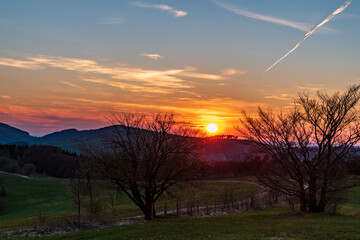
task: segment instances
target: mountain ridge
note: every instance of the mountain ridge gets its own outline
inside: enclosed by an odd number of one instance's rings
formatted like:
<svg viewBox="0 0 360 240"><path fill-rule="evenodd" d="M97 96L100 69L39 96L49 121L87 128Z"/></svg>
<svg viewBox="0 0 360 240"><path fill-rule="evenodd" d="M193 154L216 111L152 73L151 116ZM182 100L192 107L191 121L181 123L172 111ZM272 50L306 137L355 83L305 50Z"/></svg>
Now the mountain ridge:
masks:
<svg viewBox="0 0 360 240"><path fill-rule="evenodd" d="M96 145L101 143L104 138L111 136L114 126L107 126L99 129L79 130L72 128L58 131L39 137L32 136L27 132L4 123L0 123L0 144L26 144L30 145L37 144L55 146L67 151L80 153L81 145L84 141L89 142ZM243 140L210 138L206 142L204 152L206 161L220 161L240 159L248 153L251 147L250 143Z"/></svg>

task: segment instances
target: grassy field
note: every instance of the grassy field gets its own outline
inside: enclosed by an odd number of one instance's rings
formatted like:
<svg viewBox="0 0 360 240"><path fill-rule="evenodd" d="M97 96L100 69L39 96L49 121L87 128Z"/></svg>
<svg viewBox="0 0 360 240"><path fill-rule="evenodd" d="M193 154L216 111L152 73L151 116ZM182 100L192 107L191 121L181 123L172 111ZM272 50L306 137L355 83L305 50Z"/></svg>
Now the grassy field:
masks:
<svg viewBox="0 0 360 240"><path fill-rule="evenodd" d="M327 239L360 239L360 216L356 216L360 213L360 186L349 191L347 203L343 204L340 211L343 215L318 214L298 215L290 212L288 207L279 207L261 211L205 217L185 217L181 218L169 217L165 218L161 217L151 222L140 221L136 224L75 232L67 234L42 237L30 237L10 236L0 233L0 239L42 239L53 240L118 239L140 239L144 240L173 239L200 239L258 239L279 240L312 239L316 240ZM7 208L0 216L0 231L22 228L31 228L40 212L48 218L54 218L74 214L74 207L67 193L67 187L63 180L41 177L30 179L0 173L0 176L4 181L8 189L8 194L6 198ZM159 212L166 200L169 208L173 207L175 197L182 204L188 199L195 199L201 202L221 202L223 193L225 187L234 191L234 199L240 199L248 196L259 190L256 185L244 183L220 181L200 181L193 185L178 185L173 189L174 195L166 196L159 200L157 207ZM118 208L123 216L131 216L142 213L131 202L128 198L122 196Z"/></svg>
<svg viewBox="0 0 360 240"><path fill-rule="evenodd" d="M249 240L257 239L278 240L294 240L307 239L311 240L334 239L344 240L345 239L360 239L360 217L356 216L352 216L321 214L298 215L290 214L287 209L279 208L269 210L250 213L236 214L196 218L164 218L149 222L143 222L132 225L106 228L45 237L41 238L47 240L83 240L87 239L92 240L109 240L113 239L140 240L159 240L163 239L180 240L202 240L207 239L220 240L230 240L234 239ZM40 237L3 236L2 239L40 239Z"/></svg>
<svg viewBox="0 0 360 240"><path fill-rule="evenodd" d="M0 213L0 231L15 229L32 227L40 214L45 216L49 219L61 217L65 215L75 214L75 207L68 193L68 189L64 180L39 176L39 177L29 179L4 173L0 173L0 178L2 178L8 190L6 198L6 210ZM181 207L185 207L187 200L199 201L203 205L207 202L212 205L215 202L219 203L222 201L223 193L225 187L234 191L234 199L241 199L249 196L253 194L258 190L257 186L251 184L228 182L206 181L200 181L193 185L179 184L172 189L173 195L165 195L157 202L156 206L157 212L163 211L164 203L166 200L168 210L174 209L176 205L176 199L178 199ZM141 211L134 205L128 197L121 195L117 208L121 217L125 217L142 215Z"/></svg>
<svg viewBox="0 0 360 240"><path fill-rule="evenodd" d="M61 180L53 178L35 178L31 180L17 176L8 175L1 172L0 176L3 180L7 188L6 205L5 211L0 214L0 221L32 217L40 214L48 214L68 212L74 210L74 208L71 200L66 193L67 192L67 188Z"/></svg>
<svg viewBox="0 0 360 240"><path fill-rule="evenodd" d="M34 218L40 214L45 215L55 214L58 215L65 214L74 211L75 209L71 200L67 194L67 188L63 181L58 179L38 177L30 180L22 177L9 175L10 174L0 173L0 178L2 178L7 188L7 195L5 199L6 203L6 207L4 211L0 213L0 231L10 229L26 227L33 223Z"/></svg>
<svg viewBox="0 0 360 240"><path fill-rule="evenodd" d="M360 187L356 187L354 188L349 190L346 197L347 198L345 203L342 205L340 210L338 211L342 214L349 215L360 215Z"/></svg>

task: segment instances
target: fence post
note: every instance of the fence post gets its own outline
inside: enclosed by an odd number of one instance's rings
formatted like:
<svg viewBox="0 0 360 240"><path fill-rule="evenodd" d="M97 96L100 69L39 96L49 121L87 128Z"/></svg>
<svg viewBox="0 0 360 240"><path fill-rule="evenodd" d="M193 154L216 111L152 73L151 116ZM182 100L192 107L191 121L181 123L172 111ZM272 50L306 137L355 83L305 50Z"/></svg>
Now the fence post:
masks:
<svg viewBox="0 0 360 240"><path fill-rule="evenodd" d="M206 203L206 215L208 215L209 214L208 203L207 201Z"/></svg>
<svg viewBox="0 0 360 240"><path fill-rule="evenodd" d="M154 206L152 202L151 204L151 219L155 218L154 217Z"/></svg>
<svg viewBox="0 0 360 240"><path fill-rule="evenodd" d="M253 195L250 200L250 207L251 209L255 209L256 205L255 198Z"/></svg>
<svg viewBox="0 0 360 240"><path fill-rule="evenodd" d="M214 209L214 213L216 213L217 209L216 210L217 205L216 207L216 202L215 200Z"/></svg>
<svg viewBox="0 0 360 240"><path fill-rule="evenodd" d="M178 215L179 217L179 203L177 199L176 204L177 217Z"/></svg>
<svg viewBox="0 0 360 240"><path fill-rule="evenodd" d="M189 202L187 200L187 216L189 216Z"/></svg>
<svg viewBox="0 0 360 240"><path fill-rule="evenodd" d="M167 212L167 205L165 200L164 207L164 214L166 218Z"/></svg>
<svg viewBox="0 0 360 240"><path fill-rule="evenodd" d="M198 216L200 211L199 206L199 201L197 199L197 214Z"/></svg>

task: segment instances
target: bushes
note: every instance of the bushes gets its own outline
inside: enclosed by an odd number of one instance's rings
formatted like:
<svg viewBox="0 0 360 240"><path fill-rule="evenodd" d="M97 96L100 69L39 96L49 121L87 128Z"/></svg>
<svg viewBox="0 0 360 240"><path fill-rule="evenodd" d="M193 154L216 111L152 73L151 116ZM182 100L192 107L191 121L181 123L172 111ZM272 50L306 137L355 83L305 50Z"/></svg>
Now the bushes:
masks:
<svg viewBox="0 0 360 240"><path fill-rule="evenodd" d="M2 170L6 172L18 173L20 168L18 162L15 160L8 157L3 156L1 157L0 158L0 170Z"/></svg>
<svg viewBox="0 0 360 240"><path fill-rule="evenodd" d="M11 160L11 158L7 156L0 155L0 170L3 170L4 166L8 164ZM0 153L1 155L1 151Z"/></svg>
<svg viewBox="0 0 360 240"><path fill-rule="evenodd" d="M26 164L25 164L23 168L24 175L29 176L34 173L36 168L35 165L34 165L30 163Z"/></svg>

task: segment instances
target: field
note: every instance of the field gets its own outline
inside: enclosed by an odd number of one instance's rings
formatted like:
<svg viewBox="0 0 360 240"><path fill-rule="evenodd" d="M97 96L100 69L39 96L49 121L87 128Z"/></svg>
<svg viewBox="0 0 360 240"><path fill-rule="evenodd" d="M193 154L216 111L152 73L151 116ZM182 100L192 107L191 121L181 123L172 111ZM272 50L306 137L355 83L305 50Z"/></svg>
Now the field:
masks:
<svg viewBox="0 0 360 240"><path fill-rule="evenodd" d="M0 173L0 178L2 178L8 190L6 198L6 209L0 215L0 232L7 230L32 227L40 215L44 216L49 219L61 217L65 215L75 214L75 207L69 195L65 180L38 176L30 179L5 173ZM242 199L251 195L257 191L258 187L255 185L245 183L233 182L205 181L201 181L193 185L189 185L179 184L172 189L173 195L169 196L165 195L157 202L156 208L158 212L163 211L164 204L166 201L168 210L174 209L176 205L175 197L179 201L180 207L185 207L185 202L189 199L198 201L202 203L209 202L210 204L215 202L220 203L222 200L222 192L225 186L234 190L234 199ZM126 217L142 215L141 211L134 205L128 197L122 195L116 207L120 217ZM109 213L111 209L107 209ZM105 192L104 197L107 197Z"/></svg>
<svg viewBox="0 0 360 240"><path fill-rule="evenodd" d="M226 215L198 218L172 218L160 219L150 222L143 222L132 225L76 232L70 234L49 236L41 239L64 240L83 240L87 239L96 240L124 239L129 240L133 239L152 240L170 239L177 240L181 240L190 239L194 240L213 239L213 240L220 239L226 240L235 239L247 240L258 239L280 240L311 239L315 240L328 239L360 239L360 218L356 216L347 216L323 214L299 215L289 214L288 209L277 208L275 209L249 213ZM39 239L39 237L25 238L3 236L3 239Z"/></svg>
<svg viewBox="0 0 360 240"><path fill-rule="evenodd" d="M289 207L278 207L260 211L205 217L161 217L154 221L148 222L140 220L136 223L131 225L104 228L43 237L41 239L52 239L56 240L75 239L139 239L146 240L154 239L268 239L318 239L360 239L360 217L356 215L360 212L360 188L356 188L349 192L349 200L342 207L340 211L343 215L320 214L302 215L290 212ZM41 177L30 179L1 173L0 176L8 187L7 208L0 216L0 231L22 228L31 228L40 213L48 218L54 218L66 215L74 214L75 209L67 193L67 188L63 180ZM190 187L183 185L178 185L174 190L179 192L183 195L192 194L200 201L221 201L221 194L225 186L233 188L237 198L242 198L257 191L256 185L232 181L204 181ZM134 205L123 195L118 207L123 217L140 214ZM27 237L0 235L0 239L40 239L40 237ZM167 200L171 209L171 198L165 196L158 204L159 209Z"/></svg>

